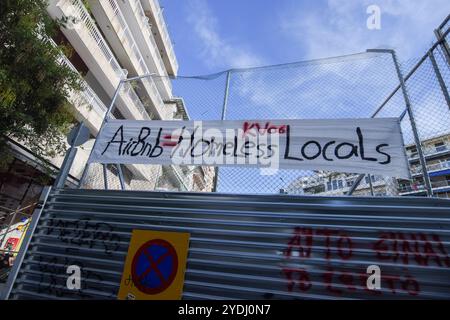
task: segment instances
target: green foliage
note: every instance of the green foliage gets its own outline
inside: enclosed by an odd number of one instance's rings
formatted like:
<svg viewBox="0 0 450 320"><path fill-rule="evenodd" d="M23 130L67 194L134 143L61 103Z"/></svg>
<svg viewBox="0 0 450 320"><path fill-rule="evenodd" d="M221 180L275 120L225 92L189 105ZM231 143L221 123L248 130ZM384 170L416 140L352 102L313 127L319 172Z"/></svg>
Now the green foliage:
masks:
<svg viewBox="0 0 450 320"><path fill-rule="evenodd" d="M47 14L46 10L47 4L45 0L2 0L0 7L0 166L8 161L8 150L5 137L8 136L26 143L30 149L38 155L48 159L64 152L64 136L74 121L67 98L70 90L80 90L80 80L78 74L57 61L61 50L53 46L48 39L59 27L64 22L58 21L53 21Z"/></svg>

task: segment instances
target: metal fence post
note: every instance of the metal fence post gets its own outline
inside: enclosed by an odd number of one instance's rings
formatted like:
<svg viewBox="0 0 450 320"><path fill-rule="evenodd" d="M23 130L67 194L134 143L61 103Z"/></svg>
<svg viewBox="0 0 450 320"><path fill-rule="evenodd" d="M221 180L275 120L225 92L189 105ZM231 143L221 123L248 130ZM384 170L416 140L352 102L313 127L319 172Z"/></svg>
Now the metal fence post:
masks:
<svg viewBox="0 0 450 320"><path fill-rule="evenodd" d="M440 71L434 56L433 51L433 50L428 51L428 55L432 64L436 77L439 83L440 87L445 99L448 108L450 109L450 98L447 87Z"/></svg>
<svg viewBox="0 0 450 320"><path fill-rule="evenodd" d="M351 186L348 192L347 191L347 195L352 195L361 182L365 175L366 174L360 174L355 180Z"/></svg>
<svg viewBox="0 0 450 320"><path fill-rule="evenodd" d="M407 92L406 85L394 50L387 50L392 56L397 72L405 102L407 111L409 116L412 130L419 157L419 160L422 167L422 171L425 184L427 190L427 194L429 197L433 196L433 193L424 155L423 152L421 143L417 128L413 111L411 105L409 96Z"/></svg>
<svg viewBox="0 0 450 320"><path fill-rule="evenodd" d="M125 190L125 184L122 168L120 163L118 163L117 166L119 178L120 183L121 187L121 190Z"/></svg>
<svg viewBox="0 0 450 320"><path fill-rule="evenodd" d="M374 196L374 191L372 181L372 176L373 175L369 174L367 176L369 179L369 186L370 188L371 196Z"/></svg>
<svg viewBox="0 0 450 320"><path fill-rule="evenodd" d="M423 176L427 191L427 196L433 196L431 184L426 166L426 162L424 157L422 148L416 125L415 120L411 106L409 96L406 89L405 79L403 76L398 63L396 55L394 50L388 49L368 49L367 52L389 53L392 57L400 84L394 92L396 92L401 87L404 98L406 106L406 112L401 115L400 119L402 119L407 112L409 116L416 146L418 151L420 163L422 167ZM347 195L351 195L360 183L364 176L362 173L356 180L347 194ZM417 65L411 71L408 75L407 78L411 75L414 70L426 59L426 54ZM387 99L377 110L372 117L373 119L381 109L387 101ZM388 100L394 95L392 93Z"/></svg>
<svg viewBox="0 0 450 320"><path fill-rule="evenodd" d="M110 105L106 111L101 125L99 131L96 137L100 136L105 124L108 120L108 118L111 114L114 108L114 105L117 98L119 94L121 87L125 80L124 79L120 80L117 88L115 92ZM80 180L77 188L81 188L86 178L88 170L90 166L90 160L92 153L93 149L94 150L97 143L97 139L95 139L95 141L87 161L87 163L84 169Z"/></svg>
<svg viewBox="0 0 450 320"><path fill-rule="evenodd" d="M68 151L67 151L59 172L55 180L54 185L55 188L63 188L66 180L71 168L76 155L78 150L76 146L72 145L71 145ZM76 131L74 137L73 141L75 142L78 138L83 129L84 123L80 122Z"/></svg>
<svg viewBox="0 0 450 320"><path fill-rule="evenodd" d="M103 172L104 182L104 186L105 190L108 190L107 172L107 166L106 164L102 164Z"/></svg>
<svg viewBox="0 0 450 320"><path fill-rule="evenodd" d="M231 74L231 70L230 69L227 73L225 89L222 111L221 120L225 120L226 115L227 103L228 103L229 87ZM218 176L219 172L219 168L216 164L215 171L215 173L213 187L212 192L217 192Z"/></svg>
<svg viewBox="0 0 450 320"><path fill-rule="evenodd" d="M448 15L444 21L441 24L434 32L438 42L443 52L448 64L450 65L450 48L445 38L445 34L447 34L447 32L443 33L442 29L447 23L450 19L450 15Z"/></svg>

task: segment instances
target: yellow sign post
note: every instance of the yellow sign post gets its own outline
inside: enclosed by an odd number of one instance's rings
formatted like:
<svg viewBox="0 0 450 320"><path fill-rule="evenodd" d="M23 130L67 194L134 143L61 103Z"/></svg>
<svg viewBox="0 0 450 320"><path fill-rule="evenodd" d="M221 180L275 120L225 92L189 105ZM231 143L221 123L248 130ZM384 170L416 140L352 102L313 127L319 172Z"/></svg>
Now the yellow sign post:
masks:
<svg viewBox="0 0 450 320"><path fill-rule="evenodd" d="M125 300L180 300L182 295L189 242L189 233L168 232L141 230L133 230L131 239L126 259L118 296L118 299Z"/></svg>

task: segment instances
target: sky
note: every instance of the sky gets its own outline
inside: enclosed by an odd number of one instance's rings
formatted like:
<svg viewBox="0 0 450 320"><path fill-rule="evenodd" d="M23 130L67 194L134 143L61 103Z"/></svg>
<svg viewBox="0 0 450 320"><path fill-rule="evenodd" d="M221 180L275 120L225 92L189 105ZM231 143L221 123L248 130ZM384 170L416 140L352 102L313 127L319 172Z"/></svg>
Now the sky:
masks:
<svg viewBox="0 0 450 320"><path fill-rule="evenodd" d="M268 68L234 70L231 75L225 120L259 119L294 119L369 118L399 82L390 54L358 54L369 48L393 48L407 71L420 58L435 40L433 31L450 12L450 0L384 0L380 1L352 0L303 1L295 0L160 0L179 64L178 76L215 75L202 79L180 77L173 81L175 95L184 97L185 105L193 120L220 119L223 105L226 74L217 72L234 68L256 67L292 63L288 65ZM419 79L430 79L426 82L412 81L408 84L422 139L449 131L450 114L436 82L430 75L431 66L426 65L417 72ZM220 168L218 191L247 193L264 192L272 193L287 187L299 177L313 175L309 170L280 170L276 174L267 176L260 169L236 168ZM405 109L403 97L399 91L380 112L381 117L399 117ZM366 12L370 5L377 5L380 10L380 29L368 30L367 21L370 15ZM401 121L405 144L413 143L413 137L408 119Z"/></svg>
<svg viewBox="0 0 450 320"><path fill-rule="evenodd" d="M173 42L180 66L179 75L193 75L213 73L231 68L268 65L327 57L364 51L368 48L381 47L388 47L396 49L401 60L405 60L421 55L434 39L433 31L443 20L450 11L450 1L446 0L307 0L167 0L160 0ZM366 21L369 17L366 9L371 5L377 5L380 9L381 29L368 30Z"/></svg>

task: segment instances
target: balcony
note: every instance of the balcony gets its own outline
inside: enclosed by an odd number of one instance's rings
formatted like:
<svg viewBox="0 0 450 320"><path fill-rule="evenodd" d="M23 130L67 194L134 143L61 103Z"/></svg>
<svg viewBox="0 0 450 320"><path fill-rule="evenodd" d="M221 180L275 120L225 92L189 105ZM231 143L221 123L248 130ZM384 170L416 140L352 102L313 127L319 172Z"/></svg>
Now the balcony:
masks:
<svg viewBox="0 0 450 320"><path fill-rule="evenodd" d="M399 188L399 194L402 195L412 194L426 192L426 188L424 184L420 183L416 183L414 184L407 185L401 186ZM438 191L441 189L445 189L449 187L450 187L450 180L439 180L435 181L431 181L431 186L433 191Z"/></svg>
<svg viewBox="0 0 450 320"><path fill-rule="evenodd" d="M84 122L89 129L92 134L95 135L98 133L107 109L106 107L89 85L83 80L82 85L83 89L80 91L69 91L69 100L75 108L75 115L78 121ZM70 62L63 54L60 61L65 65L74 71L77 72L76 68Z"/></svg>
<svg viewBox="0 0 450 320"><path fill-rule="evenodd" d="M150 71L155 73L159 76L155 82L163 100L171 99L172 95L172 85L162 58L157 45L149 23L149 19L145 14L140 1L138 0L131 0L127 1L119 1L117 2L139 48L144 60Z"/></svg>
<svg viewBox="0 0 450 320"><path fill-rule="evenodd" d="M174 52L173 45L170 39L169 33L164 18L162 14L162 10L157 0L141 0L141 3L144 10L146 16L150 18L150 22L152 26L153 33L155 36L156 41L161 51L161 55L167 70L170 75L175 76L177 75L178 67L178 63Z"/></svg>
<svg viewBox="0 0 450 320"><path fill-rule="evenodd" d="M193 175L191 169L187 172L183 171L181 167L179 166L171 165L170 168L172 171L177 180L180 182L182 191L183 190L192 190L193 179Z"/></svg>
<svg viewBox="0 0 450 320"><path fill-rule="evenodd" d="M78 121L83 121L88 127L91 133L96 134L99 130L106 112L107 108L97 95L92 89L86 81L84 81L80 75L82 90L78 91L69 91L69 100L75 108L75 115ZM63 64L78 74L78 71L64 54L61 53L58 59L59 63ZM58 46L53 39L47 38L54 47Z"/></svg>
<svg viewBox="0 0 450 320"><path fill-rule="evenodd" d="M446 144L437 147L433 146L423 147L423 151L424 155L426 158L443 154L450 152L450 144ZM418 161L419 159L418 152L411 152L410 150L406 150L408 160L413 161Z"/></svg>
<svg viewBox="0 0 450 320"><path fill-rule="evenodd" d="M430 173L439 171L444 170L450 169L450 160L448 160L446 161L433 164L427 165L428 172Z"/></svg>
<svg viewBox="0 0 450 320"><path fill-rule="evenodd" d="M399 186L399 194L402 195L412 194L426 192L426 190L425 185L416 183L417 184L414 184Z"/></svg>
<svg viewBox="0 0 450 320"><path fill-rule="evenodd" d="M84 80L82 84L83 90L79 91L71 91L69 94L69 100L74 106L77 120L82 121L87 125L91 133L95 136L98 132L102 123L107 108L88 84ZM75 163L71 171L72 175L80 178L89 155L88 149L79 149ZM149 172L149 168L143 165L127 165L127 166L136 178L140 178L150 181L154 178L153 172ZM77 72L76 68L72 64L64 55L61 55L60 62ZM55 159L54 164L58 166L62 165L63 157L59 159Z"/></svg>
<svg viewBox="0 0 450 320"><path fill-rule="evenodd" d="M443 188L446 189L449 187L450 187L450 180L439 180L437 181L433 181L431 182L433 190L440 191L438 190Z"/></svg>
<svg viewBox="0 0 450 320"><path fill-rule="evenodd" d="M429 174L435 172L441 171L442 170L446 170L450 169L450 160L447 160L447 161L431 164L427 165L427 169ZM421 166L419 166L411 168L411 173L414 175L420 175L422 174L422 170Z"/></svg>
<svg viewBox="0 0 450 320"><path fill-rule="evenodd" d="M94 0L90 1L91 9L106 38L121 62L129 71L129 75L133 76L149 74L150 72L126 21L116 1L114 0ZM151 77L147 77L136 83L143 86L144 91L141 93L149 98L147 106L149 108L148 112L157 115L157 118L164 119L164 103L154 82Z"/></svg>
<svg viewBox="0 0 450 320"><path fill-rule="evenodd" d="M63 17L72 17L73 21L67 24L66 28L62 28L62 32L83 60L96 79L101 85L110 98L112 98L121 79L126 78L126 73L122 68L112 53L108 45L81 1L79 0L50 0L47 9L50 16L55 19L59 19ZM142 120L143 119L149 119L147 112L134 91L128 83L121 87L121 88L116 100L116 105L125 118Z"/></svg>

